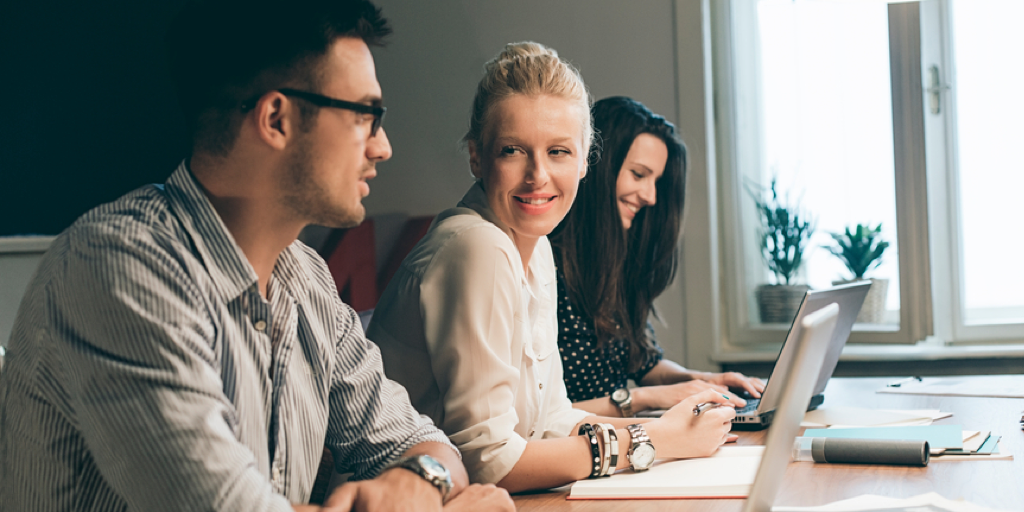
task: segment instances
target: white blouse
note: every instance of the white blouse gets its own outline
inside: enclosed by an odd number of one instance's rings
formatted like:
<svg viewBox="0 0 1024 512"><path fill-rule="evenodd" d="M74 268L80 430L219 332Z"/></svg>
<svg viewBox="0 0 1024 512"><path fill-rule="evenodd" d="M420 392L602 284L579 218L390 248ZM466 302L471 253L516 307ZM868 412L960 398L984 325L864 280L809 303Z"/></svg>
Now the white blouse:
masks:
<svg viewBox="0 0 1024 512"><path fill-rule="evenodd" d="M377 305L366 334L380 346L387 376L405 386L416 409L429 417L459 446L471 482L496 483L506 476L524 452L527 440L566 436L590 413L573 409L564 386L561 362L557 349L557 307L554 262L547 237L539 239L526 272L508 230L489 209L483 188L475 183L457 207L439 214L427 234L406 258Z"/></svg>

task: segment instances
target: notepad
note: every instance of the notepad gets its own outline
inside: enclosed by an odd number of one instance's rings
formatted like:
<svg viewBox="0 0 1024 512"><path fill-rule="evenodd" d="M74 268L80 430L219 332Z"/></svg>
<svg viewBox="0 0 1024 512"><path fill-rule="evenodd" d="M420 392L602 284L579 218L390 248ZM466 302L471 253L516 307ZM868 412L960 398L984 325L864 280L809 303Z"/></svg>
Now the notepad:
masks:
<svg viewBox="0 0 1024 512"><path fill-rule="evenodd" d="M826 437L856 439L890 439L927 440L932 451L951 449L963 449L963 438L962 425L929 425L927 426L880 427L852 428L814 429L809 429L804 432L803 437Z"/></svg>
<svg viewBox="0 0 1024 512"><path fill-rule="evenodd" d="M722 446L712 457L681 460L658 461L650 470L638 473L626 468L607 478L582 480L573 484L567 499L573 500L596 499L683 498L699 499L716 498L744 498L749 495L764 450L764 446Z"/></svg>

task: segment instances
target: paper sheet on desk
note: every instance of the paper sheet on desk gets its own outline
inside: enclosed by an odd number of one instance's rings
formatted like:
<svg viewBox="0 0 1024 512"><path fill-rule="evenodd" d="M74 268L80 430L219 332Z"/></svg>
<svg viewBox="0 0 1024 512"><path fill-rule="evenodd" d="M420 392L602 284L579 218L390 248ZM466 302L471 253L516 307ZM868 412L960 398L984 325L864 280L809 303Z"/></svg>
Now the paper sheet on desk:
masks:
<svg viewBox="0 0 1024 512"><path fill-rule="evenodd" d="M828 406L807 412L801 424L802 427L813 428L838 425L850 427L919 425L929 425L934 420L951 416L951 413L945 413L938 410L904 410L872 409L838 406Z"/></svg>
<svg viewBox="0 0 1024 512"><path fill-rule="evenodd" d="M994 375L990 376L974 376L933 378L925 377L919 382L911 381L901 382L900 387L892 387L886 386L876 391L880 393L961 396L1012 398L1024 398L1024 375Z"/></svg>
<svg viewBox="0 0 1024 512"><path fill-rule="evenodd" d="M807 507L772 506L772 512L917 512L1004 512L999 510L980 506L967 502L949 500L934 492L907 498L895 498L872 495L865 495L820 506Z"/></svg>

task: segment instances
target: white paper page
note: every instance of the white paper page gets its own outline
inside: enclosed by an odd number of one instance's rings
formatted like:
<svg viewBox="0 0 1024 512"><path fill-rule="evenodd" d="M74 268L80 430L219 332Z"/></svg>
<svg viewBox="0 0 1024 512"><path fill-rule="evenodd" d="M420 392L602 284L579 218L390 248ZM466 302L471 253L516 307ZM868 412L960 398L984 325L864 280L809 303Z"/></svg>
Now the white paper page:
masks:
<svg viewBox="0 0 1024 512"><path fill-rule="evenodd" d="M949 500L934 492L903 499L871 495L865 495L820 506L806 507L772 506L772 512L920 512L1004 512L997 509L993 509L966 502Z"/></svg>
<svg viewBox="0 0 1024 512"><path fill-rule="evenodd" d="M1000 375L996 376L933 377L925 377L920 382L914 381L902 382L899 387L892 387L886 386L876 391L880 393L929 395L964 396L1011 398L1024 398L1024 375Z"/></svg>
<svg viewBox="0 0 1024 512"><path fill-rule="evenodd" d="M987 441L991 431L984 431L980 432L974 431L964 431L964 442L962 450L966 452L975 452Z"/></svg>
<svg viewBox="0 0 1024 512"><path fill-rule="evenodd" d="M862 427L903 424L926 425L931 423L934 415L931 411L908 411L873 409L839 406L829 406L807 412L800 426L811 428L816 427L825 427L833 425L843 425L857 427Z"/></svg>
<svg viewBox="0 0 1024 512"><path fill-rule="evenodd" d="M608 478L582 480L572 484L571 497L582 497L608 495L637 497L675 495L715 495L715 488L722 486L745 486L745 494L749 492L749 486L753 484L764 446L726 446L720 448L712 457L681 460L667 460L659 461L647 471L640 472L624 469ZM694 492L684 492L690 488Z"/></svg>

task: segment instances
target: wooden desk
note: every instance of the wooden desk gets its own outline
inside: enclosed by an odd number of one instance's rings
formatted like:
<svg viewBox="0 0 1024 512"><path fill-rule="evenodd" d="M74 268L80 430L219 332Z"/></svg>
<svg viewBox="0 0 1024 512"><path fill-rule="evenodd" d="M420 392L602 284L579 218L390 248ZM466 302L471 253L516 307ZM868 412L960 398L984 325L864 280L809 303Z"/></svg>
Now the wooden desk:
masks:
<svg viewBox="0 0 1024 512"><path fill-rule="evenodd" d="M874 391L896 378L833 378L827 388L825 406L835 404L884 409L937 409L953 413L953 417L939 420L935 424L960 424L966 430L990 430L1001 437L1001 452L1015 455L1012 461L933 461L925 468L875 465L817 464L810 462L792 462L788 467L783 485L776 500L777 505L802 506L820 505L865 494L872 494L903 498L934 491L949 499L964 499L976 504L1009 511L1024 510L1024 434L1019 425L1024 399L989 398L879 394ZM565 510L570 511L691 511L732 512L742 510L743 500L608 500L566 501L568 486L553 490L515 495L514 500L519 511ZM739 444L763 444L766 436L763 432L739 432Z"/></svg>

